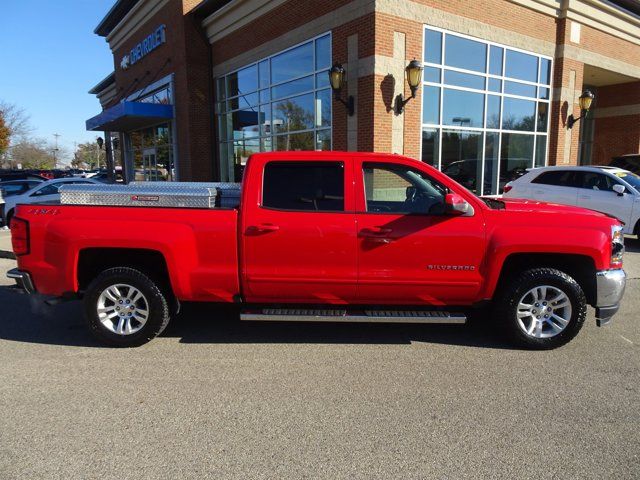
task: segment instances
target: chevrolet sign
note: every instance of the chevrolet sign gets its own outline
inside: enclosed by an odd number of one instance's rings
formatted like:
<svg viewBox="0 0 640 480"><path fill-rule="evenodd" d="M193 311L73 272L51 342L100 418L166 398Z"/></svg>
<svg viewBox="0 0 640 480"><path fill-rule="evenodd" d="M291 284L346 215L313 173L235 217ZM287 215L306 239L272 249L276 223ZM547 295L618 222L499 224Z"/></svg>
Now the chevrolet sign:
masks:
<svg viewBox="0 0 640 480"><path fill-rule="evenodd" d="M165 33L167 27L163 24L156 28L154 32L150 34L132 48L129 53L123 56L120 65L123 70L126 70L131 65L136 63L152 51L167 41Z"/></svg>

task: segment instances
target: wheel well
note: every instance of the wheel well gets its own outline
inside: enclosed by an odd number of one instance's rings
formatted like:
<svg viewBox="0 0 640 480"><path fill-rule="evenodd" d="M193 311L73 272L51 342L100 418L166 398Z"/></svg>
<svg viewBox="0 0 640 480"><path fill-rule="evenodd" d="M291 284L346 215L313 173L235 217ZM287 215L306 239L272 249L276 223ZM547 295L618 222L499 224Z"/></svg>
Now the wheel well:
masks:
<svg viewBox="0 0 640 480"><path fill-rule="evenodd" d="M597 290L596 279L596 269L595 264L592 258L584 255L566 254L528 253L519 253L508 256L505 261L502 268L498 285L498 289L515 274L533 268L555 268L567 274L576 280L583 290L589 304L594 305L596 301Z"/></svg>
<svg viewBox="0 0 640 480"><path fill-rule="evenodd" d="M164 256L159 251L140 249L112 248L89 248L81 251L79 256L77 273L80 292L86 289L93 280L104 270L116 267L126 267L133 268L142 272L148 276L167 292L171 292L170 278Z"/></svg>

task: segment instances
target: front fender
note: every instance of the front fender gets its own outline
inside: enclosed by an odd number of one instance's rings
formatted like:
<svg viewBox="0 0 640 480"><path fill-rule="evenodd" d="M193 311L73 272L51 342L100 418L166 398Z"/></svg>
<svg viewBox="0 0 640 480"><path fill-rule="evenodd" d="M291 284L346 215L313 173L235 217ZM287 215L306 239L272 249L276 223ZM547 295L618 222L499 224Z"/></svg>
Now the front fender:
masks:
<svg viewBox="0 0 640 480"><path fill-rule="evenodd" d="M481 299L493 299L505 263L508 257L515 254L552 254L581 255L592 259L597 270L607 269L610 245L609 236L599 229L573 228L560 228L552 229L545 227L499 227L491 233L488 242L485 263L487 267L486 280Z"/></svg>

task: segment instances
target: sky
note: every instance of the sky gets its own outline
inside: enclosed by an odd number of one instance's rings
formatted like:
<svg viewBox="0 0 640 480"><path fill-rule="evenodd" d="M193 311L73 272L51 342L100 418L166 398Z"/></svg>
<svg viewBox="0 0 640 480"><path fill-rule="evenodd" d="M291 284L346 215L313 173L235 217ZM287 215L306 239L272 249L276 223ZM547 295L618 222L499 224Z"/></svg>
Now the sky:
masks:
<svg viewBox="0 0 640 480"><path fill-rule="evenodd" d="M96 96L86 93L113 70L113 58L106 40L92 32L116 0L0 0L0 99L17 105L25 110L34 129L34 135L54 141L53 133L61 134L58 143L72 152L75 143L94 141L98 133L85 131L85 120L99 113L101 108Z"/></svg>

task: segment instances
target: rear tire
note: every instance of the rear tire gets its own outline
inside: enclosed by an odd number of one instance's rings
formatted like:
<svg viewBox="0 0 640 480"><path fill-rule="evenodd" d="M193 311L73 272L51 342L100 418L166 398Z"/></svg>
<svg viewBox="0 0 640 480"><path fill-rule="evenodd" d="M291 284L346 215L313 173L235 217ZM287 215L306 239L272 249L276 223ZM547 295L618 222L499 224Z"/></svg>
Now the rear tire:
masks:
<svg viewBox="0 0 640 480"><path fill-rule="evenodd" d="M92 334L101 342L111 346L122 347L135 347L146 343L161 333L166 327L170 320L169 302L166 296L154 281L140 271L125 267L117 267L103 271L91 283L85 293L84 300L85 316Z"/></svg>
<svg viewBox="0 0 640 480"><path fill-rule="evenodd" d="M494 307L496 316L503 326L508 336L516 345L526 348L544 350L557 348L565 344L575 337L583 326L586 317L587 303L583 290L575 280L564 272L551 268L538 268L525 271L509 279L504 285L504 291L497 299Z"/></svg>

